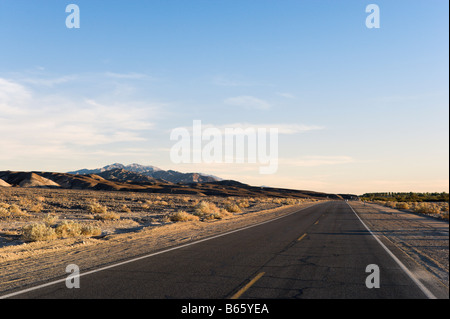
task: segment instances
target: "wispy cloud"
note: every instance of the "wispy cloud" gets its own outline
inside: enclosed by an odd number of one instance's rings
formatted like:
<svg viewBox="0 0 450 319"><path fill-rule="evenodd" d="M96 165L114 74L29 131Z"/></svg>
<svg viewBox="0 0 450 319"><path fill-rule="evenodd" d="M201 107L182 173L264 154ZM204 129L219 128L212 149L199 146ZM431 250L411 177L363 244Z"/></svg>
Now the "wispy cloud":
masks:
<svg viewBox="0 0 450 319"><path fill-rule="evenodd" d="M276 94L279 96L289 99L294 99L296 98L293 94L284 92L277 92Z"/></svg>
<svg viewBox="0 0 450 319"><path fill-rule="evenodd" d="M252 109L266 110L271 108L271 106L267 101L251 96L236 96L238 97L234 97L228 98L223 102L228 105L242 107Z"/></svg>
<svg viewBox="0 0 450 319"><path fill-rule="evenodd" d="M38 86L53 87L57 85L63 84L74 81L78 79L79 79L79 75L64 75L66 76L52 77L29 77L23 78L22 77L21 82Z"/></svg>
<svg viewBox="0 0 450 319"><path fill-rule="evenodd" d="M80 98L75 100L55 95L48 96L40 94L21 84L0 78L0 141L0 159L21 156L32 153L49 155L69 151L75 147L101 146L121 142L137 142L146 140L145 132L154 128L154 122L159 113L160 105L147 103L138 101L125 103L105 100L86 99Z"/></svg>
<svg viewBox="0 0 450 319"><path fill-rule="evenodd" d="M22 108L31 100L31 92L21 84L5 79L0 78L0 116L15 115L23 114L24 112Z"/></svg>

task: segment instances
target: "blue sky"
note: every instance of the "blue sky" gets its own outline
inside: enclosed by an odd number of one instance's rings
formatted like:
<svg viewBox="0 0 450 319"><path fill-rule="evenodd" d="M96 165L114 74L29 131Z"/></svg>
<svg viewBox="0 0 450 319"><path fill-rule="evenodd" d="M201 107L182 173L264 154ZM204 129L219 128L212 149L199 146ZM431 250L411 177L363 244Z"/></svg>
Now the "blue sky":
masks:
<svg viewBox="0 0 450 319"><path fill-rule="evenodd" d="M183 171L200 171L253 184L327 191L360 193L374 191L448 191L449 162L448 135L449 102L448 87L448 2L443 0L421 1L242 0L52 1L0 0L0 149L0 170L38 170L67 171L82 168L95 168L114 162L147 164ZM201 120L206 126L227 127L241 124L279 128L279 169L275 175L260 175L256 165L221 164L173 164L169 157L171 130L177 127L190 127L193 120ZM80 7L81 29L67 29L65 7L72 2ZM380 8L381 28L367 29L365 6L375 2Z"/></svg>

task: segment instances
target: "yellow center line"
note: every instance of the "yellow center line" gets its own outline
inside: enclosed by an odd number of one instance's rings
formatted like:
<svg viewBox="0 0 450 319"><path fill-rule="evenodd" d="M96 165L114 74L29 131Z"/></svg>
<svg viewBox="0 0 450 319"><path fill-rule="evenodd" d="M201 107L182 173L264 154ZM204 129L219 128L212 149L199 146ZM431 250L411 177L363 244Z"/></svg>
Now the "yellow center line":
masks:
<svg viewBox="0 0 450 319"><path fill-rule="evenodd" d="M307 233L303 234L300 238L299 236L298 241L300 241L305 237L307 236Z"/></svg>
<svg viewBox="0 0 450 319"><path fill-rule="evenodd" d="M257 281L266 273L262 272L261 272L242 288L235 294L229 299L237 299L246 291Z"/></svg>

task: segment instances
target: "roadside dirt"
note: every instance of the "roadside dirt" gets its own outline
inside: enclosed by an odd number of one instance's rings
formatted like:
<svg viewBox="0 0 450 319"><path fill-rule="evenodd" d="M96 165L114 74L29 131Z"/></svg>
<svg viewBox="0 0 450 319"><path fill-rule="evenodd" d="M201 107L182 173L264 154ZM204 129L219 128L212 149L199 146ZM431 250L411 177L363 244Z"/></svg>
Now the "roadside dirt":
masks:
<svg viewBox="0 0 450 319"><path fill-rule="evenodd" d="M358 202L350 202L352 206L374 234L394 245L408 256L418 265L424 269L438 280L448 291L449 283L449 222L445 221L374 204Z"/></svg>

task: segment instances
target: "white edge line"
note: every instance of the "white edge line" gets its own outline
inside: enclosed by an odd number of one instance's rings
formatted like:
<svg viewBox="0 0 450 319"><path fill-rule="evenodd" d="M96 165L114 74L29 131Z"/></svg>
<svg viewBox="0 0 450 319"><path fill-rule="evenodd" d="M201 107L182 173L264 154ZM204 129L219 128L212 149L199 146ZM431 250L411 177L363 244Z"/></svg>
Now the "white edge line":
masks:
<svg viewBox="0 0 450 319"><path fill-rule="evenodd" d="M369 228L363 221L356 212L351 205L347 203L347 204L365 227L381 246L393 259L400 267L420 289L426 296L427 298L432 299L437 299L437 298L430 290L426 288L418 278L399 260L381 241Z"/></svg>
<svg viewBox="0 0 450 319"><path fill-rule="evenodd" d="M84 273L80 273L79 276L87 275L102 271L123 265L168 252L186 247L217 238L231 234L237 232L258 226L284 218L304 210L323 203L319 203L306 207L300 209L288 214L253 225L248 226L210 237L202 239L189 243L174 247L147 255L132 259L122 262L90 271ZM67 278L63 278L55 281L50 282L40 285L16 292L1 296L0 295L0 299L5 299L36 290L60 283L66 281Z"/></svg>

